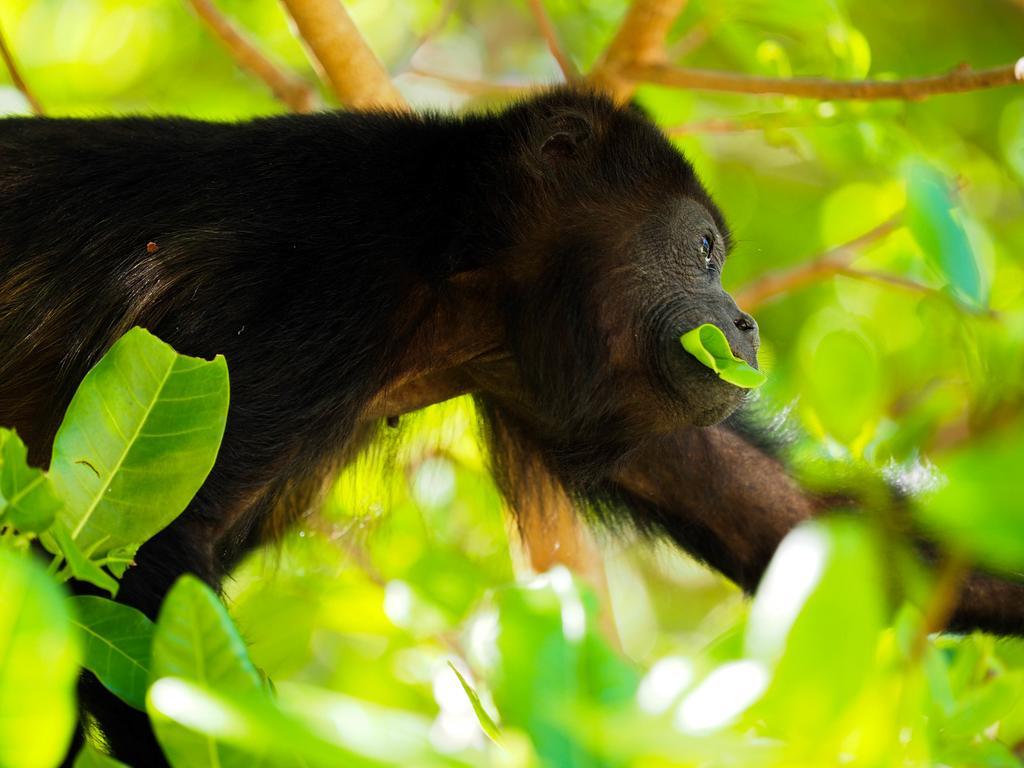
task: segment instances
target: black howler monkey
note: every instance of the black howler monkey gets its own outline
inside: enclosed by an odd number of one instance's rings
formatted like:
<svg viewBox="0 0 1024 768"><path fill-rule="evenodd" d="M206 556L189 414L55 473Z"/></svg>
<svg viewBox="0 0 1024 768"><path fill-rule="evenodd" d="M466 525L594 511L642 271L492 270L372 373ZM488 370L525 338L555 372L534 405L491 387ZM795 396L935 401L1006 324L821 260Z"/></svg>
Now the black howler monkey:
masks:
<svg viewBox="0 0 1024 768"><path fill-rule="evenodd" d="M681 349L679 334L707 321L723 329L735 353L756 367L758 328L723 289L719 277L731 242L726 224L689 164L642 113L588 93L559 88L490 116L449 117L360 112L273 117L229 125L171 118L0 120L0 422L24 436L34 465L45 465L64 410L85 373L126 330L139 324L189 356L226 355L232 378L230 414L218 462L188 511L141 549L117 597L153 617L173 580L190 571L216 587L241 556L315 501L327 477L358 453L380 421L462 393L473 393L486 420L498 482L514 500L531 477L550 477L576 499L670 535L689 551L751 590L785 531L823 506L789 479L780 463L726 418L743 402L743 392L721 380ZM162 763L144 718L86 682L83 696L118 757L141 767ZM956 621L999 631L1021 629L1021 587L980 577L973 579Z"/></svg>

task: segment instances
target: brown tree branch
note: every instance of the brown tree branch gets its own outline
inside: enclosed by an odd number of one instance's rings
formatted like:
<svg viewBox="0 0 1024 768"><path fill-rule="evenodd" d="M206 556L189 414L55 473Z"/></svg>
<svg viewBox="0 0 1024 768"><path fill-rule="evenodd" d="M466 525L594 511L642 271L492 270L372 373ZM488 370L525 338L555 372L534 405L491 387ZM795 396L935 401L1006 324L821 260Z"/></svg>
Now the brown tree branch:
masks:
<svg viewBox="0 0 1024 768"><path fill-rule="evenodd" d="M831 249L810 260L789 269L767 274L736 292L736 302L747 311L752 312L774 298L835 275L848 268L850 263L863 248L884 238L900 227L903 221L903 213L901 212L851 241Z"/></svg>
<svg viewBox="0 0 1024 768"><path fill-rule="evenodd" d="M631 65L636 66L663 62L665 57L665 41L673 23L686 5L686 0L633 0L620 27L603 55L590 74L590 81L599 89L607 92L619 103L627 102L635 90L637 79L623 77L622 70Z"/></svg>
<svg viewBox="0 0 1024 768"><path fill-rule="evenodd" d="M32 113L40 116L45 114L42 105L21 75L11 50L8 45L2 29L0 27L0 56L3 60L14 86L23 96L26 100Z"/></svg>
<svg viewBox="0 0 1024 768"><path fill-rule="evenodd" d="M196 14L209 28L221 42L238 65L263 81L271 90L276 98L297 113L313 112L318 106L315 91L299 78L283 70L262 53L238 28L217 9L212 0L187 0Z"/></svg>
<svg viewBox="0 0 1024 768"><path fill-rule="evenodd" d="M382 107L399 110L409 109L406 102L375 55L370 49L339 0L281 0L292 18L313 62L326 77L338 98L346 105L358 108Z"/></svg>
<svg viewBox="0 0 1024 768"><path fill-rule="evenodd" d="M770 94L829 100L846 99L875 100L887 99L918 100L934 96L1017 84L1024 80L1024 57L1015 63L983 70L974 70L964 66L956 68L947 74L896 80L861 80L841 81L809 77L781 78L672 66L656 61L623 61L617 74L636 83L644 82L682 89L757 94Z"/></svg>
<svg viewBox="0 0 1024 768"><path fill-rule="evenodd" d="M542 36L545 40L551 54L556 61L566 81L571 82L579 80L579 72L572 60L567 54L561 44L556 30L543 4L543 0L526 0Z"/></svg>

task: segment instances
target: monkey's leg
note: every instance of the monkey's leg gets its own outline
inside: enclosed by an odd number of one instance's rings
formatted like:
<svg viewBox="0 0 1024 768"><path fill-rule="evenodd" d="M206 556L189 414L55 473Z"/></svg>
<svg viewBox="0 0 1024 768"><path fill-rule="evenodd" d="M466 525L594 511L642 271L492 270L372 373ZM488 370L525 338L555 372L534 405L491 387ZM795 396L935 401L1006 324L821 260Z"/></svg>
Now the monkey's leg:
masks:
<svg viewBox="0 0 1024 768"><path fill-rule="evenodd" d="M632 515L640 521L657 523L686 551L724 574L748 592L753 592L780 541L797 524L827 510L829 503L800 487L781 462L724 425L704 429L686 428L644 445L617 473L613 482ZM975 571L962 584L959 602L950 621L950 629L961 631L976 629L1003 634L1024 634L1024 584Z"/></svg>

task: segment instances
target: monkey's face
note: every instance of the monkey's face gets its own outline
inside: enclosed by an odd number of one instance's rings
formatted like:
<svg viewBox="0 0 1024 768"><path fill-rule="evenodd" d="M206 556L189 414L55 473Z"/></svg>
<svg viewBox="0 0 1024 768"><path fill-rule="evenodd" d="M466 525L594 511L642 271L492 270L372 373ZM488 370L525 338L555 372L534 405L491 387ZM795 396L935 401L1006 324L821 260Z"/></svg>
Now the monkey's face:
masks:
<svg viewBox="0 0 1024 768"><path fill-rule="evenodd" d="M630 205L616 211L610 206L587 206L568 213L557 243L545 252L543 271L517 286L508 302L505 316L506 342L517 369L514 381L523 387L524 415L566 444L611 439L630 443L646 434L676 429L681 425L707 426L723 420L744 401L746 391L726 382L682 348L681 335L707 322L721 328L734 354L756 368L759 341L757 325L721 286L729 237L705 200L679 195L653 206ZM588 217L587 210L602 213Z"/></svg>
<svg viewBox="0 0 1024 768"><path fill-rule="evenodd" d="M740 309L722 286L721 279L729 246L727 231L708 200L681 197L670 200L640 225L626 250L621 297L631 306L630 317L621 318L619 334L632 326L634 343L623 337L622 365L629 366L630 357L651 379L653 388L663 390L674 407L669 409L690 425L706 426L723 420L742 402L746 392L724 381L681 347L680 336L707 322L722 330L734 355L756 368L759 337L756 321Z"/></svg>
<svg viewBox="0 0 1024 768"><path fill-rule="evenodd" d="M495 393L503 411L512 412L521 429L567 464L607 461L652 433L671 431L682 425L706 426L725 419L744 399L746 391L726 382L684 350L679 337L707 322L721 328L736 356L757 367L758 326L722 288L721 277L730 239L722 216L683 157L639 111L618 108L601 115L599 102L593 111L553 107L533 130L533 187L529 186L532 229L503 265L508 293L503 309L506 346L512 365L483 386Z"/></svg>

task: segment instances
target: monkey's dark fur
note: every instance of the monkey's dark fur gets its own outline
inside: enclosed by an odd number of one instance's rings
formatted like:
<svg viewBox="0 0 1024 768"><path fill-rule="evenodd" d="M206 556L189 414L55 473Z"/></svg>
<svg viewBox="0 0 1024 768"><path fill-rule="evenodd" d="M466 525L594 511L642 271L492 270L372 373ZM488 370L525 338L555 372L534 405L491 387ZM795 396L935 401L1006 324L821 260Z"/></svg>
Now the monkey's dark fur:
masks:
<svg viewBox="0 0 1024 768"><path fill-rule="evenodd" d="M88 370L128 328L141 324L186 355L226 357L231 375L231 406L224 440L215 469L183 516L143 547L117 598L154 616L173 579L189 570L216 587L243 554L314 503L326 477L360 450L381 420L462 392L474 393L488 425L496 475L504 491L523 507L561 490L608 517L667 532L687 549L751 589L784 532L819 509L743 431L717 426L744 398L682 351L677 337L704 321L723 328L735 352L756 366L757 328L721 288L720 271L729 243L724 220L687 163L642 113L589 94L558 89L497 114L464 118L367 113L277 117L236 124L145 118L86 120L10 119L0 121L0 422L19 430L36 465L46 465L55 432L70 398ZM135 766L162 762L144 719L86 681L82 692L116 754ZM1000 604L974 622L998 628L1019 626Z"/></svg>

